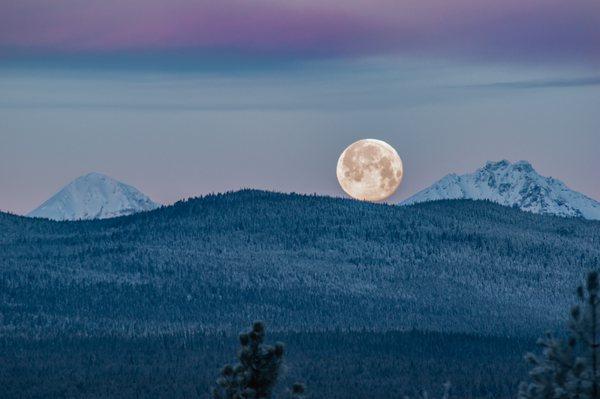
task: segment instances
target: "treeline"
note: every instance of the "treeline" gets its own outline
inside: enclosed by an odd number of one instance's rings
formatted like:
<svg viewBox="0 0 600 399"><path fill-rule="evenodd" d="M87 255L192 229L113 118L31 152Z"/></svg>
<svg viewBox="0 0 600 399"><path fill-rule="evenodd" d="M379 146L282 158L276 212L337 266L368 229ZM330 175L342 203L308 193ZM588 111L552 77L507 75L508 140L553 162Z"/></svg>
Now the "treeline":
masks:
<svg viewBox="0 0 600 399"><path fill-rule="evenodd" d="M508 335L530 335L558 325L572 286L589 264L596 264L600 258L600 223L531 214L485 202L449 201L405 207L370 204L316 196L287 195L250 190L184 201L155 211L109 220L81 222L52 222L0 214L0 336L49 337L70 334L89 336L112 334L134 337L152 334L238 332L251 320L264 320L272 330L297 330L366 329L377 331L414 329Z"/></svg>
<svg viewBox="0 0 600 399"><path fill-rule="evenodd" d="M269 340L286 342L285 363L273 397L283 397L284 390L296 381L306 382L310 398L397 398L406 395L414 397L424 389L437 397L441 395L443 381L451 380L453 397L487 398L514 398L518 383L525 378L527 368L522 359L524 353L533 347L534 340L492 338L469 335L416 332L369 333L364 332L297 333L269 333ZM234 360L237 347L237 336L193 334L129 339L121 337L86 338L66 337L48 340L5 338L0 341L0 391L4 399L21 398L208 398L223 365Z"/></svg>

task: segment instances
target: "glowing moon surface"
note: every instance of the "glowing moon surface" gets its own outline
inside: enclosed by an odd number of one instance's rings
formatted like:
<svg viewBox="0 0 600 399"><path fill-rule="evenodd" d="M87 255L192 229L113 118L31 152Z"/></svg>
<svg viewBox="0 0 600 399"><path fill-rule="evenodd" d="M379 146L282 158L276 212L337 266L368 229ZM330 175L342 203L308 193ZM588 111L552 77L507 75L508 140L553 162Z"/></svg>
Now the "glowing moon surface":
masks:
<svg viewBox="0 0 600 399"><path fill-rule="evenodd" d="M403 178L403 165L400 157L393 147L383 141L374 139L364 139L356 142L347 147L340 156L337 165L337 178L343 190L350 196L356 199L368 201L381 201L391 196L398 188Z"/></svg>

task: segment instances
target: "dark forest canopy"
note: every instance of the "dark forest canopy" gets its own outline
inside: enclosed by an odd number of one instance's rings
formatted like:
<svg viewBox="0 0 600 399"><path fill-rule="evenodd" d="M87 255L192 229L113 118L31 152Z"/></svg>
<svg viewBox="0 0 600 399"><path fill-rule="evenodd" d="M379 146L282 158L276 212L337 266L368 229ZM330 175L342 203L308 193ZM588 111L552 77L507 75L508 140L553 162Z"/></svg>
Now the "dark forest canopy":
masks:
<svg viewBox="0 0 600 399"><path fill-rule="evenodd" d="M52 336L61 334L138 336L179 332L236 332L253 320L262 319L275 331L360 330L420 330L466 332L500 335L531 335L560 324L578 280L600 259L600 222L530 214L486 202L443 201L406 207L374 204L324 197L245 190L188 200L150 212L108 220L72 222L55 222L0 213L0 334L4 336Z"/></svg>
<svg viewBox="0 0 600 399"><path fill-rule="evenodd" d="M396 399L408 394L415 398L423 388L439 398L442 389L441 382L452 380L454 398L514 398L520 381L526 377L527 366L522 359L524 352L534 347L534 340L481 337L461 334L426 333L411 331L378 333L362 332L276 333L272 338L286 343L285 362L274 398L289 398L283 392L295 381L307 382L310 398L344 399L353 398ZM209 399L211 389L223 365L234 360L238 340L236 336L194 334L190 335L174 334L165 336L133 338L117 337L65 337L37 340L17 338L0 338L0 394L3 399L48 398L152 398Z"/></svg>

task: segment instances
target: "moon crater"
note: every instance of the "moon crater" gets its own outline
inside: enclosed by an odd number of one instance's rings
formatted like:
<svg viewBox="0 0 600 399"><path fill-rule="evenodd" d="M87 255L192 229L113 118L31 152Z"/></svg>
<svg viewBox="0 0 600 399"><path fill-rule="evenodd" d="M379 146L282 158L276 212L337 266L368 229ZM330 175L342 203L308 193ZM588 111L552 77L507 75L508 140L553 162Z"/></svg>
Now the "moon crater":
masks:
<svg viewBox="0 0 600 399"><path fill-rule="evenodd" d="M380 201L389 197L399 188L403 175L403 167L401 159L392 146L380 140L370 139L364 139L356 142L347 147L339 158L336 172L338 180L342 188L347 194L356 199L370 201Z"/></svg>

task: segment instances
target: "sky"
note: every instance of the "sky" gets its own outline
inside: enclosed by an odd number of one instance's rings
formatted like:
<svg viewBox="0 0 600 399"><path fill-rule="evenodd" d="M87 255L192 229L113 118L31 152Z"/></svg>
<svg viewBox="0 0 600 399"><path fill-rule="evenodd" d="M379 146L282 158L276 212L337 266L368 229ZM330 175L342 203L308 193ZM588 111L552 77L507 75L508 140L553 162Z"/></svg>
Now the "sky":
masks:
<svg viewBox="0 0 600 399"><path fill-rule="evenodd" d="M489 160L529 160L541 174L557 177L574 189L600 200L598 179L600 140L600 2L593 0L453 0L336 0L252 0L193 1L189 0L24 0L0 3L0 209L24 215L77 176L96 170L133 185L155 200L167 204L187 197L248 187L343 196L334 176L337 158L347 145L361 138L380 138L394 146L404 161L405 179L392 202L408 197L448 173L473 171Z"/></svg>

